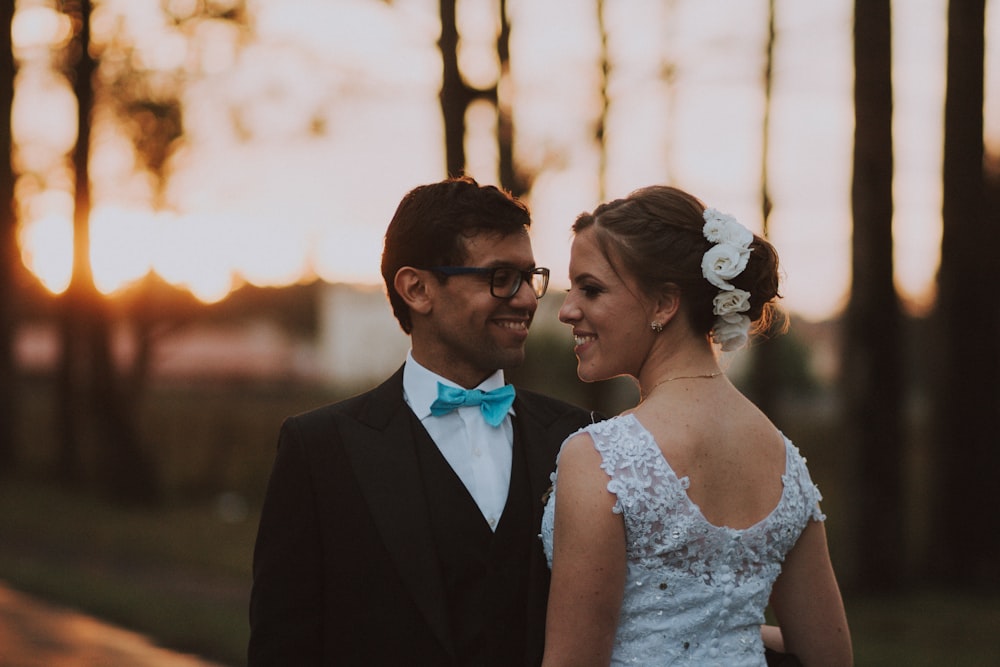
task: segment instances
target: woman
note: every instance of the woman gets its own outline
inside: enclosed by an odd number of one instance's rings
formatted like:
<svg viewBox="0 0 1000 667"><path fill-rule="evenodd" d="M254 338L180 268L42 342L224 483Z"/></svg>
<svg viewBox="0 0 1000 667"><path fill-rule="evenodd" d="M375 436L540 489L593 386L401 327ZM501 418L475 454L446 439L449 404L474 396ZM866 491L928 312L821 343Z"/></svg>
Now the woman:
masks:
<svg viewBox="0 0 1000 667"><path fill-rule="evenodd" d="M713 342L729 351L745 344L752 324L766 325L778 292L778 257L770 243L679 189L654 185L577 218L570 262L571 287L559 317L573 328L579 378L590 382L627 374L639 384L641 401L633 410L580 431L564 442L543 522L543 541L552 569L544 665L764 665L764 610L770 602L781 628L776 638L805 665L852 665L851 641L841 597L829 557L819 494L797 449L730 383L719 367Z"/></svg>

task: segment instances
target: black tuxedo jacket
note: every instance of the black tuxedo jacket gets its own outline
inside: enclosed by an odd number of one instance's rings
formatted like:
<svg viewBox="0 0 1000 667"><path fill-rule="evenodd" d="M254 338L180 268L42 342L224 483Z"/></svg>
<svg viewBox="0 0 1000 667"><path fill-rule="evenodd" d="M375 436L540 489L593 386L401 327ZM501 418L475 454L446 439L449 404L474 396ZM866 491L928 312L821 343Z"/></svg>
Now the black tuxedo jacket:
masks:
<svg viewBox="0 0 1000 667"><path fill-rule="evenodd" d="M281 429L277 454L264 502L254 556L254 579L250 605L249 665L457 665L445 600L444 587L433 541L413 439L430 437L403 399L402 369L370 392L287 419ZM533 529L539 529L543 506L541 500L549 486L559 446L569 434L594 420L590 412L532 392L519 391L514 404L514 445L523 447L529 471ZM540 663L549 575L540 544L531 565L528 606L529 651L525 664Z"/></svg>

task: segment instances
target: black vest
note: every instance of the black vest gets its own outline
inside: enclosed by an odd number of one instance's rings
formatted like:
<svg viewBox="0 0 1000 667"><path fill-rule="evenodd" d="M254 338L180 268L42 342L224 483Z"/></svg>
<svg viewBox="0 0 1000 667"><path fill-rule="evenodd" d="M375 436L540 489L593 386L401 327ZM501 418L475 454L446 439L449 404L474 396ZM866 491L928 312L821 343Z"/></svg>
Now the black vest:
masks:
<svg viewBox="0 0 1000 667"><path fill-rule="evenodd" d="M516 437L513 449L511 479L506 504L496 532L491 531L473 498L430 438L417 437L416 446L430 515L431 526L444 581L449 616L458 662L463 667L511 667L525 664L527 615L529 607L529 575L535 550L539 550L538 527L533 525L526 459ZM540 647L532 647L531 654L540 653Z"/></svg>

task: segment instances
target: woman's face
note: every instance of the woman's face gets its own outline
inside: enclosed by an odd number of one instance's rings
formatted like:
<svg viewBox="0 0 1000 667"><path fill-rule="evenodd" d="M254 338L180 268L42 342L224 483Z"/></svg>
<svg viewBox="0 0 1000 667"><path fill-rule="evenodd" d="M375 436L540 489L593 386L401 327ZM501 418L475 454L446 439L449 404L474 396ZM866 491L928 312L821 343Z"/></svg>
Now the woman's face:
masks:
<svg viewBox="0 0 1000 667"><path fill-rule="evenodd" d="M589 227L575 235L572 245L569 268L571 287L559 312L559 320L572 326L575 343L574 351L578 359L578 375L582 380L591 382L626 374L636 377L648 353L653 340L649 317L652 305L632 278L622 274L621 267L617 272L597 242L597 235L593 227Z"/></svg>

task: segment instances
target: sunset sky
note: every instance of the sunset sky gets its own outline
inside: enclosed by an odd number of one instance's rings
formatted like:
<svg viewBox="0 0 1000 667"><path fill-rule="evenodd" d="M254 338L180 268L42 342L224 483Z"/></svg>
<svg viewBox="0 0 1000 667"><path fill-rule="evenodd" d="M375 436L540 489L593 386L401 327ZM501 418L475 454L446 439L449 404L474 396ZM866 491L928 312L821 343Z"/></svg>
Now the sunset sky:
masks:
<svg viewBox="0 0 1000 667"><path fill-rule="evenodd" d="M196 54L202 74L190 81L186 96L187 146L174 157L165 210L153 215L149 179L134 175L128 142L106 131L95 137L93 255L99 287L112 290L153 270L207 300L219 299L243 280L265 286L318 277L333 282L377 283L382 233L401 196L415 185L444 178L443 132L437 98L440 81L436 0L273 0L254 2L254 39L239 49L232 30L208 27ZM766 0L631 0L606 2L612 70L606 199L655 182L676 184L758 230ZM785 306L811 319L831 316L841 306L849 278L852 101L851 0L779 1L770 159L773 209L769 230L785 264ZM592 128L598 109L598 41L594 4L575 0L508 0L512 31L512 79L505 88L515 112L517 158L539 174L530 196L536 261L552 268L554 289L565 287L570 222L600 199ZM894 2L894 46L897 282L905 298L925 304L938 261L946 0ZM13 128L26 165L54 164L73 141L73 103L64 83L44 66L37 46L65 31L45 0L18 0L14 35L21 59ZM65 176L57 177L22 201L24 258L54 290L64 286L69 271L67 230L72 209ZM167 69L192 56L159 15L160 0L103 0L95 33L120 14L140 41L146 63ZM488 84L495 76L492 11L473 13L491 2L459 2L466 72L475 83ZM988 1L987 136L990 149L1000 151L1000 8ZM483 183L497 181L489 111L479 109L470 116L470 173Z"/></svg>

